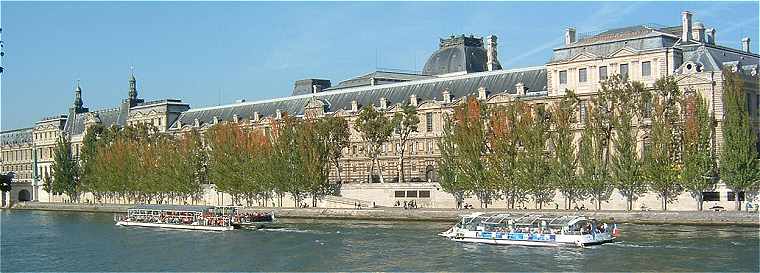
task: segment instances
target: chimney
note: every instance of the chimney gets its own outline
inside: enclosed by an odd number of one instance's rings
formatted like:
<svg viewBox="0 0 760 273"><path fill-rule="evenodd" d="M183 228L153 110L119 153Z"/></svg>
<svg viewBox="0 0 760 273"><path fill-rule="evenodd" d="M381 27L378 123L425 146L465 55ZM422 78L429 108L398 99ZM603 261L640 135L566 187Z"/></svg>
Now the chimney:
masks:
<svg viewBox="0 0 760 273"><path fill-rule="evenodd" d="M692 14L688 11L683 11L682 14L682 38L681 36L682 43L686 43L693 38L691 36L692 30Z"/></svg>
<svg viewBox="0 0 760 273"><path fill-rule="evenodd" d="M516 94L520 96L525 95L525 87L523 83L521 82L517 82L519 83L515 84Z"/></svg>
<svg viewBox="0 0 760 273"><path fill-rule="evenodd" d="M706 30L706 43L715 45L716 31L714 28L710 28Z"/></svg>
<svg viewBox="0 0 760 273"><path fill-rule="evenodd" d="M487 98L486 88L482 87L482 86L478 88L478 99L481 100L486 100Z"/></svg>
<svg viewBox="0 0 760 273"><path fill-rule="evenodd" d="M576 42L576 29L573 27L568 27L565 32L565 45L569 45L575 42Z"/></svg>
<svg viewBox="0 0 760 273"><path fill-rule="evenodd" d="M451 103L451 98L450 94L448 90L444 90L442 93L443 101L445 103Z"/></svg>
<svg viewBox="0 0 760 273"><path fill-rule="evenodd" d="M351 105L351 110L355 112L358 111L358 102L356 100L352 100Z"/></svg>
<svg viewBox="0 0 760 273"><path fill-rule="evenodd" d="M410 94L410 105L417 107L418 103L416 95L412 94L411 96Z"/></svg>
<svg viewBox="0 0 760 273"><path fill-rule="evenodd" d="M493 35L487 36L487 70L490 71L497 70L501 69L497 56L497 36Z"/></svg>
<svg viewBox="0 0 760 273"><path fill-rule="evenodd" d="M692 35L693 39L699 42L703 42L705 41L704 36L705 38L705 30L704 25L700 22L696 22L698 23L695 23L692 31Z"/></svg>
<svg viewBox="0 0 760 273"><path fill-rule="evenodd" d="M741 40L742 42L742 50L748 53L751 53L750 46L750 39L749 37L745 37Z"/></svg>
<svg viewBox="0 0 760 273"><path fill-rule="evenodd" d="M380 108L383 109L387 109L387 99L383 97L381 97L380 100Z"/></svg>

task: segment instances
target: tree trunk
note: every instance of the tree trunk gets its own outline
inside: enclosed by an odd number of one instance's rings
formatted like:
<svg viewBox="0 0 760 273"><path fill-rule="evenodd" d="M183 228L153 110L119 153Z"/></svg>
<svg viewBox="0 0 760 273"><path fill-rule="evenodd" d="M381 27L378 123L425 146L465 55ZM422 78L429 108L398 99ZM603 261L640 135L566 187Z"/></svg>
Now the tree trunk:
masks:
<svg viewBox="0 0 760 273"><path fill-rule="evenodd" d="M667 194L664 194L662 199L663 199L662 207L663 211L667 211Z"/></svg>
<svg viewBox="0 0 760 273"><path fill-rule="evenodd" d="M703 209L703 195L701 191L697 194L697 203L698 211L702 211Z"/></svg>
<svg viewBox="0 0 760 273"><path fill-rule="evenodd" d="M741 201L739 197L738 191L735 192L735 197L736 209L737 211L741 211L742 210L741 205Z"/></svg>
<svg viewBox="0 0 760 273"><path fill-rule="evenodd" d="M376 158L378 169L380 181L380 183L384 183L384 179L383 170L379 161L380 160Z"/></svg>
<svg viewBox="0 0 760 273"><path fill-rule="evenodd" d="M601 210L601 198L597 198L596 203L596 210Z"/></svg>
<svg viewBox="0 0 760 273"><path fill-rule="evenodd" d="M335 160L336 170L337 170L338 178L339 183L342 183L342 176L341 172L342 172L340 164L338 160Z"/></svg>
<svg viewBox="0 0 760 273"><path fill-rule="evenodd" d="M375 158L373 157L371 161L370 172L369 170L368 179L368 183L373 183L373 176L375 164Z"/></svg>

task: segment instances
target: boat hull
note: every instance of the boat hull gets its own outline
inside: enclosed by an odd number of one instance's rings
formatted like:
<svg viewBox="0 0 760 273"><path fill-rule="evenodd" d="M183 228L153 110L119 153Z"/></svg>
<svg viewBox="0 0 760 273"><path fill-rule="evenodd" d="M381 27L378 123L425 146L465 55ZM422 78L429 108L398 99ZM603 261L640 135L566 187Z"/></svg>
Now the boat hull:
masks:
<svg viewBox="0 0 760 273"><path fill-rule="evenodd" d="M233 226L205 226L183 225L170 224L152 223L130 222L124 221L120 221L115 224L118 226L125 226L148 227L166 228L177 229L194 230L217 231L227 231L235 229Z"/></svg>
<svg viewBox="0 0 760 273"><path fill-rule="evenodd" d="M467 243L479 243L497 245L512 245L533 246L546 247L569 246L576 246L581 247L585 246L598 245L614 241L615 237L608 233L604 233L581 235L546 235L519 233L486 232L452 229L438 235L451 239L453 241Z"/></svg>

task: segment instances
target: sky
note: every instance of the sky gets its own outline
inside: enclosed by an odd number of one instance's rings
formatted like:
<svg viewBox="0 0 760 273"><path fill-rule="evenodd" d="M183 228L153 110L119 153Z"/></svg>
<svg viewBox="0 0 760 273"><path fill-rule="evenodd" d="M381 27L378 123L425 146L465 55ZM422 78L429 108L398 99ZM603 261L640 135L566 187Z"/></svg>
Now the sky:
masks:
<svg viewBox="0 0 760 273"><path fill-rule="evenodd" d="M692 11L694 20L717 29L717 43L740 49L742 37L751 37L753 52L760 52L758 2L49 2L32 2L0 1L0 21L5 52L0 97L0 128L4 130L31 127L41 118L66 113L73 101L75 82L80 79L84 104L92 110L116 107L127 94L130 67L134 67L140 97L149 100L173 98L189 103L192 108L233 103L236 99L257 100L291 95L294 81L307 78L330 79L334 86L340 81L382 68L420 71L429 55L437 49L439 38L462 34L485 36L493 34L498 36L498 57L504 69L543 65L550 58L552 49L562 45L565 27L574 26L580 34L639 24L680 25L682 10Z"/></svg>

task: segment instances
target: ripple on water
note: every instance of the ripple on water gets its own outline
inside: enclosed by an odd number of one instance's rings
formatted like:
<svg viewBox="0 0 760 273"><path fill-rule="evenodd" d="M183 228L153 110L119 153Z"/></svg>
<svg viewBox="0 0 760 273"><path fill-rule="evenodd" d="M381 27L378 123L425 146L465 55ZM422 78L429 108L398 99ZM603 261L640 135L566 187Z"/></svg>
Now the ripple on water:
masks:
<svg viewBox="0 0 760 273"><path fill-rule="evenodd" d="M756 229L751 227L720 227L661 225L623 225L623 234L618 242L585 248L563 247L547 248L457 243L436 235L448 226L438 223L304 220L285 222L273 229L218 232L120 227L114 226L110 214L51 213L23 211L2 211L1 271L268 271L480 271L756 271L760 246Z"/></svg>

